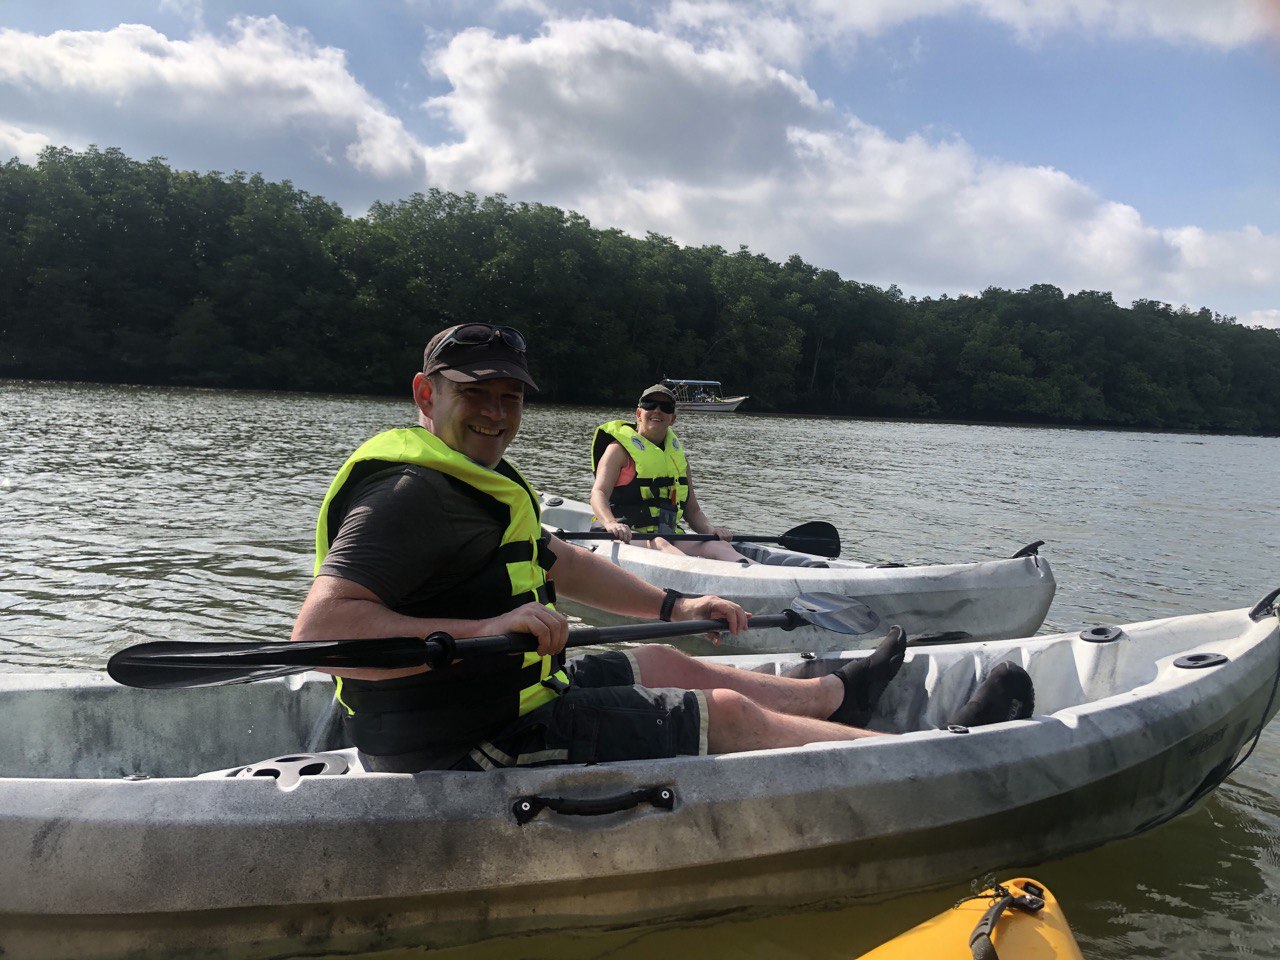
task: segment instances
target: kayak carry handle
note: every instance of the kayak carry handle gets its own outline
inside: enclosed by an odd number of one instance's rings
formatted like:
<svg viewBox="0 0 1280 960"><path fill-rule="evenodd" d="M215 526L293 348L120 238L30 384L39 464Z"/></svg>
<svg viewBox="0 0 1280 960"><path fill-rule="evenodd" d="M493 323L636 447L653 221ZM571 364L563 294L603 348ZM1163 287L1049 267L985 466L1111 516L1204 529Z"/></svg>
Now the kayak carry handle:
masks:
<svg viewBox="0 0 1280 960"><path fill-rule="evenodd" d="M1042 892L1033 884L1027 884L1027 893L1016 895L998 883L994 888L998 898L984 914L972 932L969 942L973 960L999 960L999 956L991 939L991 934L1001 915L1012 906L1029 913L1036 913L1045 907L1045 900L1036 891Z"/></svg>
<svg viewBox="0 0 1280 960"><path fill-rule="evenodd" d="M671 786L641 788L609 797L581 799L557 797L524 796L516 799L512 806L512 812L518 824L523 825L531 821L545 808L564 815L597 816L634 808L646 802L659 809L673 810L675 802L675 792Z"/></svg>

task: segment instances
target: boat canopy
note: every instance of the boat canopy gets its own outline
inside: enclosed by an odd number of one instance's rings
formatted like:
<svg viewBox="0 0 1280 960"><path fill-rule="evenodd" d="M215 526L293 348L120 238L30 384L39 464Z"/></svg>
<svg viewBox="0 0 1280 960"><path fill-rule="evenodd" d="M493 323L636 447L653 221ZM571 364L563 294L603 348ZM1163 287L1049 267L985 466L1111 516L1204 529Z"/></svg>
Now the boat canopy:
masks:
<svg viewBox="0 0 1280 960"><path fill-rule="evenodd" d="M713 387L718 391L722 386L720 381L664 378L662 382L666 385L673 387L678 386L700 386Z"/></svg>

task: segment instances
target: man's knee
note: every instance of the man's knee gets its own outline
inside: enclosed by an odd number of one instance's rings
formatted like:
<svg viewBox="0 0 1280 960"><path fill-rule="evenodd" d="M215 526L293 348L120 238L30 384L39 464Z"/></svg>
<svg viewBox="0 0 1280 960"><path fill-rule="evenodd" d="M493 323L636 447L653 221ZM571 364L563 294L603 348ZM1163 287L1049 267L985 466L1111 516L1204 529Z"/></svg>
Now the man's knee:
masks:
<svg viewBox="0 0 1280 960"><path fill-rule="evenodd" d="M725 688L718 688L704 692L707 705L709 730L718 730L723 733L742 729L751 723L754 718L758 717L763 708L742 693Z"/></svg>
<svg viewBox="0 0 1280 960"><path fill-rule="evenodd" d="M632 649L631 653L640 669L641 676L637 678L637 682L650 686L663 686L680 685L668 682L671 676L685 677L697 664L696 660L671 646L655 644Z"/></svg>

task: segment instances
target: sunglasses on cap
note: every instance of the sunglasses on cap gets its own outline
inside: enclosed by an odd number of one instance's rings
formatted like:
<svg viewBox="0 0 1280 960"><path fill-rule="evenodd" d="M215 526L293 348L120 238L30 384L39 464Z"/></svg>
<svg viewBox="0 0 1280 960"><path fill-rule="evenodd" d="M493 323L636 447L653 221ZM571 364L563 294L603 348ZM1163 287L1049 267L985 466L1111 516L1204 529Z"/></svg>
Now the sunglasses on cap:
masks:
<svg viewBox="0 0 1280 960"><path fill-rule="evenodd" d="M527 346L525 339L520 332L509 326L497 326L481 323L472 323L459 326L440 341L426 358L428 362L436 359L447 349L453 346L481 346L488 345L500 340L511 350L522 355L526 352Z"/></svg>
<svg viewBox="0 0 1280 960"><path fill-rule="evenodd" d="M659 410L666 414L674 414L676 408L674 402L667 400L641 400L638 404L638 408L648 411Z"/></svg>

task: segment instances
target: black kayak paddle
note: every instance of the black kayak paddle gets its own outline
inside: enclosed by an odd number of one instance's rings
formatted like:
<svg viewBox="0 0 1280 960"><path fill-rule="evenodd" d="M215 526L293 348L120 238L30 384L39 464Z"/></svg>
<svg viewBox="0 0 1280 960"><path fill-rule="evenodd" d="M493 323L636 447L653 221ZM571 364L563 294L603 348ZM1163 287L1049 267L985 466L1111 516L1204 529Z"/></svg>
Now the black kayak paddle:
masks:
<svg viewBox="0 0 1280 960"><path fill-rule="evenodd" d="M778 543L786 549L832 558L839 557L841 546L838 531L832 524L824 521L809 521L776 536L738 535L731 536L731 542L747 542ZM632 533L632 540L650 540L661 537L670 541L711 541L719 538L712 534L698 534L682 533L676 534ZM613 534L603 530L579 531L566 531L554 529L555 535L565 540L613 540Z"/></svg>
<svg viewBox="0 0 1280 960"><path fill-rule="evenodd" d="M424 639L411 637L313 641L154 641L131 646L112 655L107 666L108 675L123 685L156 689L174 689L241 683L321 669L394 669L427 665L436 669L464 656L487 654L508 654L536 650L537 642L533 635L517 633L458 639L439 631ZM751 616L750 628L778 627L786 631L808 624L841 634L856 635L872 632L880 623L879 617L861 601L835 594L802 594L782 613ZM567 646L572 647L609 643L642 641L692 635L726 629L726 621L709 619L677 622L658 621L609 627L584 627L571 629Z"/></svg>

